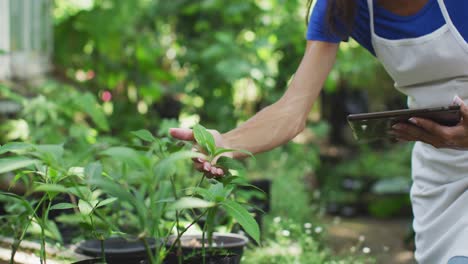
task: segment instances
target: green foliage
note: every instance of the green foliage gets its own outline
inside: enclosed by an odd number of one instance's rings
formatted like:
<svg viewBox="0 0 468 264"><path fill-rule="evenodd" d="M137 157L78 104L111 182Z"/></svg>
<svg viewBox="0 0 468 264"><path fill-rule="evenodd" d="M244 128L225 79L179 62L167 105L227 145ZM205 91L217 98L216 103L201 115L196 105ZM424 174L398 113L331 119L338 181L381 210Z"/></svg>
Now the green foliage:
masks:
<svg viewBox="0 0 468 264"><path fill-rule="evenodd" d="M213 156L214 155L216 151L216 147L215 142L213 135L200 125L196 125L195 127L194 125L193 131L195 139L199 145L203 148L204 152L205 150L209 156Z"/></svg>
<svg viewBox="0 0 468 264"><path fill-rule="evenodd" d="M323 240L325 236L324 232L325 228L321 225L314 222L298 222L294 220L276 216L272 219L268 219L266 230L268 230L268 238L263 247L255 248L247 250L242 263L263 264L293 264L297 263L324 264L336 264L340 263L347 264L370 264L376 262L370 257L365 255L355 254L348 256L337 256L324 246Z"/></svg>
<svg viewBox="0 0 468 264"><path fill-rule="evenodd" d="M245 208L239 204L230 200L226 200L221 203L222 208L232 217L239 222L239 223L243 228L256 242L260 244L260 230L258 224L255 220Z"/></svg>
<svg viewBox="0 0 468 264"><path fill-rule="evenodd" d="M403 177L409 177L411 174L411 156L412 144L408 144L395 147L385 151L379 151L373 150L365 146L359 151L359 155L355 155L355 157L340 163L337 165L333 165L333 169L327 173L330 177L338 178L343 176L360 177L386 178Z"/></svg>
<svg viewBox="0 0 468 264"><path fill-rule="evenodd" d="M256 242L260 244L260 229L258 224L250 213L243 206L233 199L230 199L231 193L233 193L239 183L233 179L237 178L229 172L231 170L243 168L237 163L235 163L233 159L226 157L222 157L219 159L222 163L221 165L225 170L226 175L216 179L220 182L214 182L206 189L202 189L198 186L194 189L196 193L200 194L209 201L214 202L214 207L208 211L208 216L205 228L208 232L208 237L209 245L212 244L211 240L213 235L216 212L218 206L224 209L228 215L237 221L242 226L246 233L250 235ZM227 152L235 151L237 150L230 150L217 147L213 136L207 129L200 125L196 125L193 129L194 136L196 141L208 155L208 161L213 162L217 156ZM204 176L200 183L202 183L205 176ZM231 160L231 162L226 161Z"/></svg>

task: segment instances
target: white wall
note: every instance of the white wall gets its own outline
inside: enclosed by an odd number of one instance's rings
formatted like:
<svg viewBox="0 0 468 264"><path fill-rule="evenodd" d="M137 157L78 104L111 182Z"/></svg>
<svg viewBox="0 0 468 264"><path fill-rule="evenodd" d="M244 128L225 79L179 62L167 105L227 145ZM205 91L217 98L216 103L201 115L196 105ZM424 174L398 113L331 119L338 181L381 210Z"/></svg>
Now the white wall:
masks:
<svg viewBox="0 0 468 264"><path fill-rule="evenodd" d="M10 51L9 56L0 56L0 80L11 77L21 79L27 79L42 75L50 69L50 61L52 46L52 0L0 0L0 49L6 50Z"/></svg>
<svg viewBox="0 0 468 264"><path fill-rule="evenodd" d="M9 0L0 0L0 50L8 52L10 51L10 31ZM7 53L3 55L0 55L0 80L4 80L9 78L11 74L10 65L10 57Z"/></svg>

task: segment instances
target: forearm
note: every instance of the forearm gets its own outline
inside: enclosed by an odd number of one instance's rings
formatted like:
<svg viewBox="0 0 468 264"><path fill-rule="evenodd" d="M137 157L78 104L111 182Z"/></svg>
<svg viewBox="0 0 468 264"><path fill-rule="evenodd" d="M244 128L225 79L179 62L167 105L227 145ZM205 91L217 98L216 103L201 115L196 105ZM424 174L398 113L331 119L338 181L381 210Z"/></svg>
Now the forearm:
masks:
<svg viewBox="0 0 468 264"><path fill-rule="evenodd" d="M327 44L314 42L309 44L305 55L287 91L281 99L272 105L265 108L243 124L235 129L223 134L223 139L228 147L235 149L241 149L256 153L267 151L272 149L289 141L304 129L308 114L314 102L318 96L325 80L334 63L336 54L337 44ZM242 156L239 153L234 156Z"/></svg>
<svg viewBox="0 0 468 264"><path fill-rule="evenodd" d="M258 153L270 150L289 141L304 129L306 123L307 113L300 108L294 106L294 104L304 104L310 100L315 100L315 98L303 98L299 97L288 100L280 101L265 108L247 121L235 129L223 134L223 138L227 146L234 149L240 149L247 150L253 153Z"/></svg>

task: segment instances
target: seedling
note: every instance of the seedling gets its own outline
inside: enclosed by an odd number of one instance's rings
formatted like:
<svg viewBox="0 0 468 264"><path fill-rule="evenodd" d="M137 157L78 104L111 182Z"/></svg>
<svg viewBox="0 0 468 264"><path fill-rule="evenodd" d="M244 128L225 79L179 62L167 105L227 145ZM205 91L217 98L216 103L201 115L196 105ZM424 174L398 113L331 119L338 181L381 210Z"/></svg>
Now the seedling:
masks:
<svg viewBox="0 0 468 264"><path fill-rule="evenodd" d="M221 155L230 152L242 152L252 156L252 154L246 151L221 148L216 147L213 135L207 129L200 125L196 125L193 129L195 139L200 148L206 155L206 159L214 165L221 167L224 171L224 176L213 179L207 179L209 183L205 188L203 184L208 175L204 173L196 187L192 188L193 195L200 197L206 202L207 208L202 214L206 214L206 221L203 230L202 246L203 248L203 256L205 256L205 237L206 235L208 248L214 246L213 241L213 235L219 210L224 210L231 218L235 219L252 238L258 243L260 243L260 231L259 226L255 220L245 207L236 201L234 196L236 189L239 185L245 185L241 179L232 173L233 170L241 170L243 167L241 163L234 159ZM179 243L180 235L174 243Z"/></svg>

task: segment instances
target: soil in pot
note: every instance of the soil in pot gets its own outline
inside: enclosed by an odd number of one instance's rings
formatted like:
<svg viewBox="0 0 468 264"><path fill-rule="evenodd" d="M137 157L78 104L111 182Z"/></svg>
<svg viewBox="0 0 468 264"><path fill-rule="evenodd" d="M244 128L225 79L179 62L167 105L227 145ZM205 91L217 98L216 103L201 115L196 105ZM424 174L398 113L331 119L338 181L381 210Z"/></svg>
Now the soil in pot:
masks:
<svg viewBox="0 0 468 264"><path fill-rule="evenodd" d="M115 237L117 238L111 238L104 241L104 248L107 264L137 264L146 263L148 258L147 251L143 242L139 240L129 240L122 238ZM81 254L93 257L101 257L101 241L97 240L88 240L79 244L77 248L77 252ZM148 239L147 241L152 251L154 251L157 245L156 240L152 239Z"/></svg>
<svg viewBox="0 0 468 264"><path fill-rule="evenodd" d="M214 233L213 238L214 241L212 247L205 246L205 264L240 264L245 245L248 243L248 239L244 236L230 233L226 234ZM203 263L203 253L202 234L196 235L184 235L181 239L181 253L182 263L187 264L198 264ZM179 258L176 252L178 251L176 244L169 253L165 261L166 264L179 264ZM175 241L176 237L172 235L167 246L168 250Z"/></svg>

